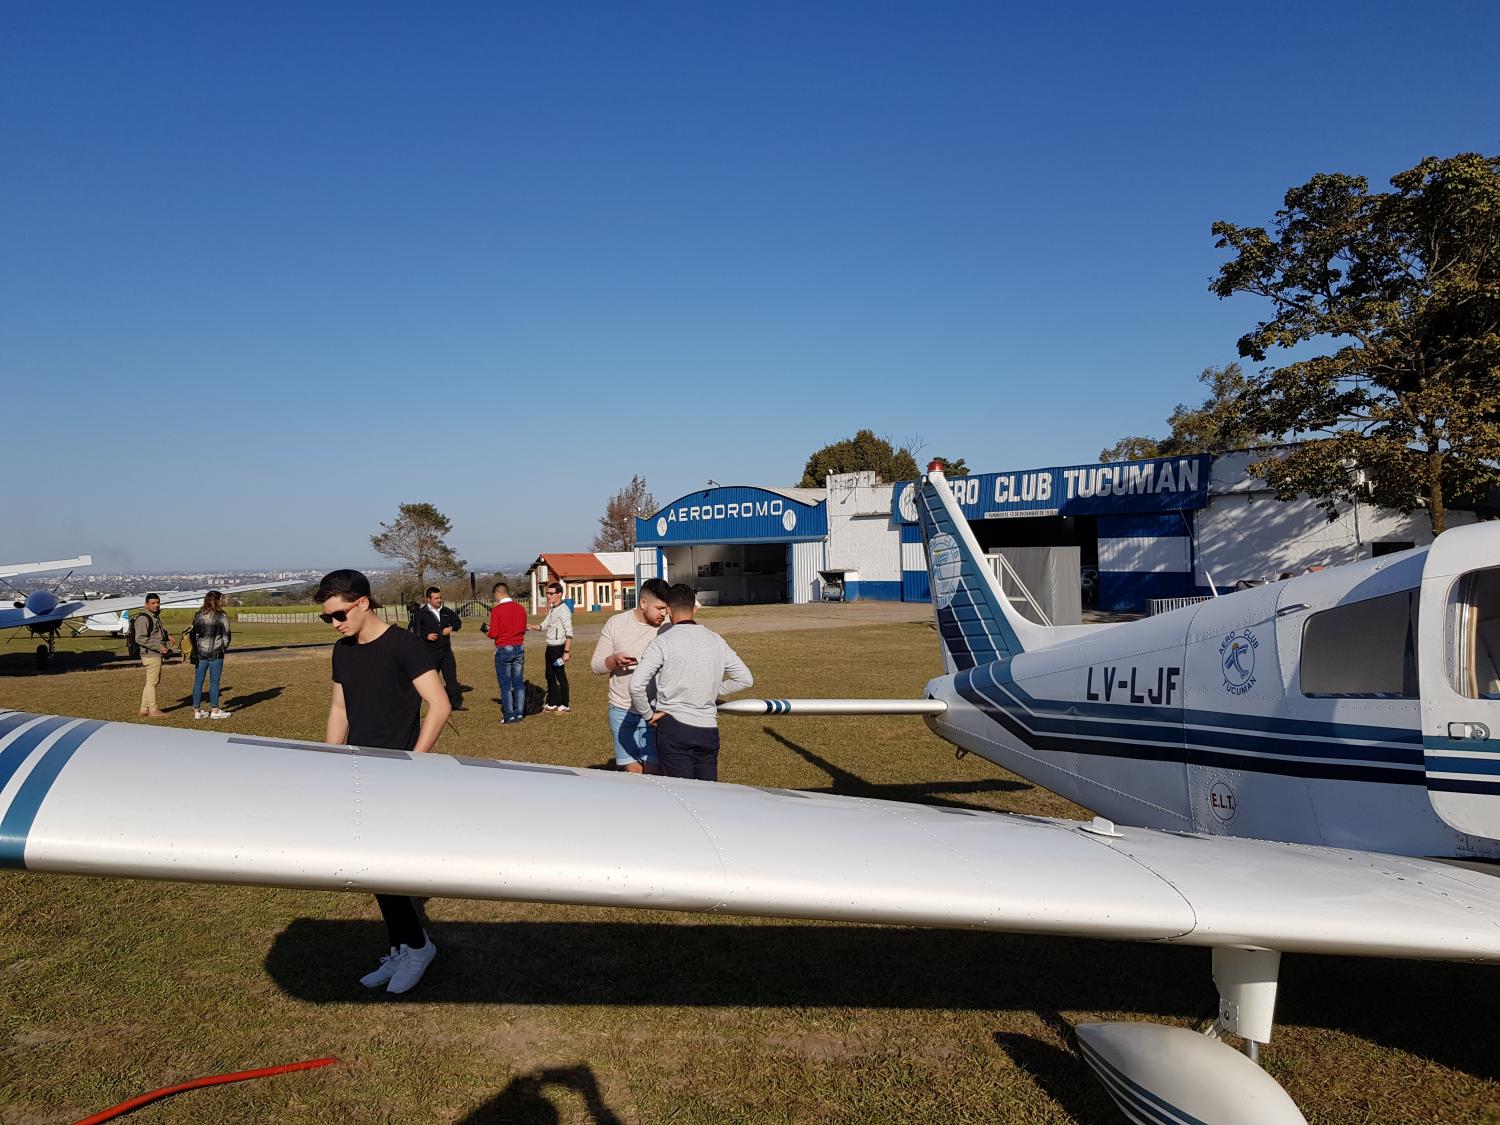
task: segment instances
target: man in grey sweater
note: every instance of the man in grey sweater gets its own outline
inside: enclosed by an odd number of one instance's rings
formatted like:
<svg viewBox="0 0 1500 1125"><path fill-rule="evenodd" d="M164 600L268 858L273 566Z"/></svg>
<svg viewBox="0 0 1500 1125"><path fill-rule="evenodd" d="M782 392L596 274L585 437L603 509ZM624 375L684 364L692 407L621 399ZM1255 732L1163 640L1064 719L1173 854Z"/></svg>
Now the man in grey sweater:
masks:
<svg viewBox="0 0 1500 1125"><path fill-rule="evenodd" d="M650 642L631 675L630 692L633 709L647 718L655 730L659 774L670 777L716 781L720 742L717 727L717 698L752 686L754 678L744 663L723 639L694 620L696 601L694 588L677 583L666 596L673 626ZM653 676L657 682L655 711L647 695Z"/></svg>

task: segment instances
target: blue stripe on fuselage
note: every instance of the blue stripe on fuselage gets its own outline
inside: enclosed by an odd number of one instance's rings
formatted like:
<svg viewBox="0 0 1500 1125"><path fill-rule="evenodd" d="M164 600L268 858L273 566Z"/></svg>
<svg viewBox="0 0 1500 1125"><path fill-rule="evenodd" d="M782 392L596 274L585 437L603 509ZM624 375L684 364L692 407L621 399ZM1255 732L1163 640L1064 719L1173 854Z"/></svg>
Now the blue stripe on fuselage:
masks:
<svg viewBox="0 0 1500 1125"><path fill-rule="evenodd" d="M79 747L105 723L97 720L79 721L64 731L48 749L23 781L0 820L0 868L23 868L26 842L42 803L62 770ZM74 721L64 718L55 718L38 725L54 724L35 740L39 742L58 727ZM22 737L28 737L36 728L29 728Z"/></svg>
<svg viewBox="0 0 1500 1125"><path fill-rule="evenodd" d="M1419 736L1414 731L1297 720L1249 721L1241 724L1242 716L1219 712L1185 711L1185 723L1174 709L1147 706L1126 708L1078 701L1037 700L1012 681L1008 663L999 662L957 673L954 687L961 696L1032 750L1172 762L1292 776L1418 785L1425 782ZM1384 745L1349 746L1348 738L1379 739ZM1254 734L1232 728L1240 725L1283 728ZM1111 722L1125 710L1135 722ZM1276 738L1275 733L1296 734L1302 738Z"/></svg>
<svg viewBox="0 0 1500 1125"><path fill-rule="evenodd" d="M1086 1061L1090 1063L1118 1101L1130 1106L1138 1116L1161 1125L1207 1125L1207 1123L1167 1101L1124 1073L1084 1040L1079 1037L1078 1042Z"/></svg>
<svg viewBox="0 0 1500 1125"><path fill-rule="evenodd" d="M992 666L971 672L971 685L993 703L1014 709L1013 714L1033 732L1066 734L1082 738L1113 738L1127 741L1184 742L1203 747L1379 762L1412 767L1421 761L1413 731L1412 744L1349 745L1352 730L1362 729L1365 737L1388 743L1394 740L1371 733L1378 728L1358 728L1302 722L1295 739L1233 729L1231 723L1239 717L1216 712L1193 711L1180 719L1174 710L1143 705L1135 707L1072 702L1041 701L1027 695L1015 682L996 675ZM1127 723L1111 721L1123 710L1135 721ZM1152 721L1141 717L1146 711L1155 715ZM1107 706L1110 714L1095 713ZM1057 707L1052 713L1038 708Z"/></svg>

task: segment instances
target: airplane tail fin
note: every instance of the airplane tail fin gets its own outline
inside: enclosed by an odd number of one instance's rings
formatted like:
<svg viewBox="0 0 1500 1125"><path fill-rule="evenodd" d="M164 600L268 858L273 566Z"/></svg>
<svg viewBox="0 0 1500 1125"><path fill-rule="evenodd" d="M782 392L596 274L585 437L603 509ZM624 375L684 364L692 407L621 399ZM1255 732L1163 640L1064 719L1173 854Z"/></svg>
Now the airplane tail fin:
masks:
<svg viewBox="0 0 1500 1125"><path fill-rule="evenodd" d="M918 516L930 574L932 595L946 670L951 673L995 661L1009 659L1030 648L1046 646L1048 628L1025 620L1011 607L948 486L940 463L934 461L916 491Z"/></svg>

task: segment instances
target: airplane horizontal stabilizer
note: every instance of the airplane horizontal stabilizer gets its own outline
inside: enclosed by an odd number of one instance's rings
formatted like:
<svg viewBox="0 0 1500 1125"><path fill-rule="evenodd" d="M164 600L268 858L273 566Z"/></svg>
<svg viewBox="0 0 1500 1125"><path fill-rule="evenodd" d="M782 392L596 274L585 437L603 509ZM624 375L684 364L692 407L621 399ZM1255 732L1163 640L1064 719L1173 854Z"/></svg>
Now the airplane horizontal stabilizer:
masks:
<svg viewBox="0 0 1500 1125"><path fill-rule="evenodd" d="M720 714L737 715L933 715L945 713L948 704L939 700L927 699L738 699L718 704Z"/></svg>

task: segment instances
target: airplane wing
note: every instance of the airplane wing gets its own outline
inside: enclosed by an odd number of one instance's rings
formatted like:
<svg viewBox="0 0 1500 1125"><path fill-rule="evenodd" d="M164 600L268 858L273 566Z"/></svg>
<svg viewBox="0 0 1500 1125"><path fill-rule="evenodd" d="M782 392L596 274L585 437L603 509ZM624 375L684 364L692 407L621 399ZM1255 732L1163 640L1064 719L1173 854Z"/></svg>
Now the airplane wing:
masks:
<svg viewBox="0 0 1500 1125"><path fill-rule="evenodd" d="M49 598L54 604L43 612L35 612L30 605L22 608L0 610L0 629L47 625L75 617L87 617L141 608L145 603L145 595L141 594L110 599L58 601ZM295 579L228 587L215 587L225 594L241 593L304 583L302 579ZM200 600L209 590L172 592L173 601Z"/></svg>
<svg viewBox="0 0 1500 1125"><path fill-rule="evenodd" d="M71 559L22 563L0 564L0 579L6 579L20 575L92 566L92 559L90 555L82 555Z"/></svg>
<svg viewBox="0 0 1500 1125"><path fill-rule="evenodd" d="M1061 820L513 762L350 747L0 712L0 866L42 872L596 905L999 930L1359 955L1500 960L1500 879L1461 866L1361 852L1126 828ZM622 836L633 840L627 856L616 846Z"/></svg>

